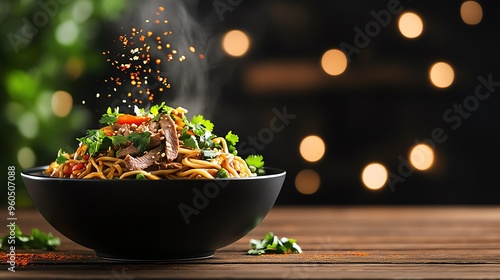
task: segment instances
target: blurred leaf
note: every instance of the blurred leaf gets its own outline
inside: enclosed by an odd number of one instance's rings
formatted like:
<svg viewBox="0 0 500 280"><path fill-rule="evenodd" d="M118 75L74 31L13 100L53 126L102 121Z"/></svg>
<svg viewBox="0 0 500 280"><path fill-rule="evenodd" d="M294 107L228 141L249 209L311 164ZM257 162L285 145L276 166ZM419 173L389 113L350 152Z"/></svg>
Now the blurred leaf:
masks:
<svg viewBox="0 0 500 280"><path fill-rule="evenodd" d="M34 79L33 77L29 75L25 72L20 70L14 70L7 74L6 83L7 90L9 94L13 99L18 100L24 100L28 101L33 99L35 97L38 86L38 79Z"/></svg>

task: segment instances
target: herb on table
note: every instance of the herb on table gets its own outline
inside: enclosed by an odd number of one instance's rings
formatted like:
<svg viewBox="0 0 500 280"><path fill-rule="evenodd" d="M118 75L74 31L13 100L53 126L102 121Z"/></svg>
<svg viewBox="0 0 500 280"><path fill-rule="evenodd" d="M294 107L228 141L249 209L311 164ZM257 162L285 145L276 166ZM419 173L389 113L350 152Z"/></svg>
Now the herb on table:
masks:
<svg viewBox="0 0 500 280"><path fill-rule="evenodd" d="M286 237L278 238L273 232L269 232L264 238L259 240L255 239L250 239L250 245L251 249L247 253L251 255L259 255L267 253L278 254L298 253L302 253L302 250L298 244L297 244L295 239Z"/></svg>
<svg viewBox="0 0 500 280"><path fill-rule="evenodd" d="M19 227L16 224L15 229L15 236L7 235L0 239L0 250L8 250L9 247L14 245L17 247L21 247L28 250L32 249L53 250L60 245L60 239L54 236L50 233L45 233L34 227L30 236L22 233Z"/></svg>

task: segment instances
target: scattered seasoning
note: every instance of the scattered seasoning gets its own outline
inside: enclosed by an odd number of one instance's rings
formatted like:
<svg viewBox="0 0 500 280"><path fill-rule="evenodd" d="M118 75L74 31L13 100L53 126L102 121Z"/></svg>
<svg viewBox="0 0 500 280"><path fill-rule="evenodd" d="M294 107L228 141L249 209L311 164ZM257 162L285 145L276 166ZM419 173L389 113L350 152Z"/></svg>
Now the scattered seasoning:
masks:
<svg viewBox="0 0 500 280"><path fill-rule="evenodd" d="M112 83L109 89L114 92L118 92L117 87L127 84L132 86L138 90L128 92L127 96L132 103L141 103L146 97L149 101L153 101L154 96L153 89L159 92L163 92L167 89L171 88L168 78L164 76L161 69L163 64L174 60L175 56L179 54L178 61L182 62L186 60L186 56L174 49L170 49L172 44L163 42L174 33L169 28L168 21L165 17L165 7L159 6L154 13L154 18L145 20L145 28L132 27L129 34L123 34L118 37L118 41L122 47L116 54L109 51L103 51L102 54L106 56L106 61L119 70L118 75L124 75L124 77L111 77L103 81L106 83ZM187 51L195 54L196 48L190 44ZM158 25L167 29L157 33L153 30L158 30ZM204 59L206 55L198 54L198 59ZM155 53L151 53L151 49L158 51ZM147 96L141 97L144 92ZM152 81L148 82L148 76ZM114 94L108 94L111 98ZM150 74L155 72L155 76ZM96 95L97 99L101 95Z"/></svg>
<svg viewBox="0 0 500 280"><path fill-rule="evenodd" d="M71 262L88 260L95 259L95 256L91 255L78 254L72 255L66 255L62 252L34 252L32 253L16 253L16 257L15 261L17 266L25 266L36 263L61 262ZM0 262L5 263L9 261L9 257L7 253L0 253Z"/></svg>

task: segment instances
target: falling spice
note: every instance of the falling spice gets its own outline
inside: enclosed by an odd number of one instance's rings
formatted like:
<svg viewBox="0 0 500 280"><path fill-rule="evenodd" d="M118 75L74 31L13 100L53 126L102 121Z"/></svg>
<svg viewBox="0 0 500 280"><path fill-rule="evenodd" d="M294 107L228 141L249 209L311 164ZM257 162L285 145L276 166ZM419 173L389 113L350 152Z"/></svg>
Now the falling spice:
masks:
<svg viewBox="0 0 500 280"><path fill-rule="evenodd" d="M162 70L165 63L173 61L178 56L178 61L182 62L187 59L181 50L170 49L171 44L167 42L167 36L171 36L173 33L168 24L169 20L165 18L165 7L159 6L154 13L154 18L145 20L145 24L144 28L132 27L129 34L122 34L118 38L121 48L115 54L108 50L101 53L107 57L106 61L116 68L119 71L117 75L122 75L122 77L114 76L104 80L105 83L114 83L108 88L115 92L122 92L116 88L125 85L138 89L134 91L127 90L127 96L132 103L142 103L143 100L153 101L154 96L154 92L163 92L167 89L171 88L169 81ZM195 47L191 45L184 51L194 53L196 52ZM206 57L202 54L198 54L199 60ZM108 98L114 96L114 94L107 94ZM165 29L158 33L158 28ZM152 54L151 49L157 51ZM143 91L147 95L144 98ZM123 100L125 104L128 100Z"/></svg>

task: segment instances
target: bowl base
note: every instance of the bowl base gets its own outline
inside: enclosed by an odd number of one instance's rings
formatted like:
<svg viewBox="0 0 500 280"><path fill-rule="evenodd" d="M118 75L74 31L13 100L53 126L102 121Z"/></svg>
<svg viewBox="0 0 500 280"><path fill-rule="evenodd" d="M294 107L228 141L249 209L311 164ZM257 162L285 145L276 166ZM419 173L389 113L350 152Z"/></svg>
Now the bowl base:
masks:
<svg viewBox="0 0 500 280"><path fill-rule="evenodd" d="M97 257L104 261L115 262L131 262L140 263L163 262L189 261L206 259L210 258L214 255L214 251L211 252L195 253L189 255L175 256L165 256L149 258L150 257L140 258L136 258L117 256L113 256L102 254L96 252Z"/></svg>

